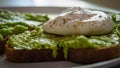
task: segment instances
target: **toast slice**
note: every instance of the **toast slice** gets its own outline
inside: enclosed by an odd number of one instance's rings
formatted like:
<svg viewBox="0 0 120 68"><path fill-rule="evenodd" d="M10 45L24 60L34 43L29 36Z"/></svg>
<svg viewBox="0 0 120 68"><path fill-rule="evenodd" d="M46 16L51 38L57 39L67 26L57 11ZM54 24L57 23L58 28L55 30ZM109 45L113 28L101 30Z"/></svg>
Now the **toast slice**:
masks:
<svg viewBox="0 0 120 68"><path fill-rule="evenodd" d="M34 30L32 31L27 31L24 33L16 35L11 36L8 41L6 47L6 58L8 61L15 62L35 62L52 61L65 60L66 57L66 60L78 63L92 63L107 60L115 58L120 57L120 48L119 44L113 45L104 46L96 45L92 45L85 36L72 36L72 39L70 36L62 38L62 40L57 43L57 41L55 41L55 38L58 37L60 36L56 36L52 35L49 37L47 37L42 34L40 35L39 31ZM53 47L54 47L58 50L55 50L57 53L56 57L53 56ZM27 45L25 44L28 43ZM30 47L31 49L28 48ZM42 37L43 35L44 37ZM54 38L52 37L56 37ZM25 45L22 45L23 44ZM85 44L87 45L84 45ZM97 47L98 46L100 47ZM46 48L47 47L49 48Z"/></svg>
<svg viewBox="0 0 120 68"><path fill-rule="evenodd" d="M47 38L45 33L44 35L41 29L42 28L38 28L38 29L30 31L26 31L23 33L15 35L13 35L8 39L5 52L6 56L6 58L8 61L15 62L40 62L49 61L53 61L64 60L65 58L64 59L63 47L59 46L57 42L53 39L49 38L47 34ZM50 37L54 37L52 36L54 35L50 36Z"/></svg>
<svg viewBox="0 0 120 68"><path fill-rule="evenodd" d="M53 61L57 61L64 60L64 56L63 53L62 48L58 48L57 51L57 55L55 58L52 54L52 49L44 49L36 50L38 49L28 50L23 49L21 50L16 50L10 47L6 47L6 51L5 55L6 53L6 58L8 61L20 63L23 62L38 62Z"/></svg>
<svg viewBox="0 0 120 68"><path fill-rule="evenodd" d="M72 62L85 64L98 62L112 59L120 57L120 47L118 46L110 46L112 47L98 48L94 48L96 49L90 48L76 48L78 49L70 48L68 50L68 56L67 60ZM52 49L41 49L39 50L35 49L31 50L27 50L23 49L24 50L16 50L10 47L6 46L6 59L11 62L19 63L30 62L44 62L48 61L46 62L51 61L60 61L65 60L63 50L63 48L58 48L57 52L57 56L54 58L52 54Z"/></svg>
<svg viewBox="0 0 120 68"><path fill-rule="evenodd" d="M96 48L95 49L91 48L76 48L78 49L73 48L69 48L68 53L68 60L73 62L80 63L84 64L97 62L102 61L103 61L116 58L120 57L120 47L118 46L110 46L110 47Z"/></svg>
<svg viewBox="0 0 120 68"><path fill-rule="evenodd" d="M5 45L8 39L7 36L4 40L0 41L0 55L4 53L5 51Z"/></svg>

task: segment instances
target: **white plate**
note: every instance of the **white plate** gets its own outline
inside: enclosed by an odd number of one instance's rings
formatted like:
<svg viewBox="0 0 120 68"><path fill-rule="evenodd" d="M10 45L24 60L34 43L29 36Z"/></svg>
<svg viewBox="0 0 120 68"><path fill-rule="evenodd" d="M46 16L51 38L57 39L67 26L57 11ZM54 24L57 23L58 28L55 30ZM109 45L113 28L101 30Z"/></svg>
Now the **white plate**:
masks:
<svg viewBox="0 0 120 68"><path fill-rule="evenodd" d="M9 62L6 60L4 55L1 55L0 58L0 68L80 68L78 67L83 68L92 68L90 67L94 68L92 67L99 68L106 68L114 66L119 64L120 62L120 58L112 59L113 60L104 61L96 63L84 65L82 64L78 64L67 61L63 61L49 62L44 62L30 63L13 63ZM56 16L64 10L67 8L63 7L0 7L1 8L3 9L7 9L12 11L25 12L32 12L37 13L48 14L51 18L52 16L52 18Z"/></svg>

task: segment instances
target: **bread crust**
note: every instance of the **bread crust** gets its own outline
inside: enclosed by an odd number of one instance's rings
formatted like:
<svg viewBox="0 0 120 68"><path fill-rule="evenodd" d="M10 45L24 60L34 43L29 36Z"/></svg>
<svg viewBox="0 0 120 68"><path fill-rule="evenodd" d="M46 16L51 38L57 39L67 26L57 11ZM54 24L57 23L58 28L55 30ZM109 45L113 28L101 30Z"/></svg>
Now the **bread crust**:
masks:
<svg viewBox="0 0 120 68"><path fill-rule="evenodd" d="M4 53L5 51L5 45L8 39L7 36L4 40L0 41L0 55Z"/></svg>
<svg viewBox="0 0 120 68"><path fill-rule="evenodd" d="M72 62L84 64L93 63L103 61L112 59L120 57L120 46L115 45L115 46L106 47L96 48L75 48L77 49L73 48L68 48L68 56L67 60ZM36 50L38 49L34 50L36 49L32 50L26 50L24 49L20 50L16 50L10 47L6 46L6 51L5 56L6 54L6 59L11 62L19 63L30 62L43 62L48 61L46 62L51 61L60 61L65 60L63 52L63 48L59 47L61 48L58 48L57 53L58 53L56 58L53 57L52 53L52 49L44 49Z"/></svg>
<svg viewBox="0 0 120 68"><path fill-rule="evenodd" d="M104 47L92 49L93 48L86 48L88 49L82 48L73 49L75 48L69 48L68 53L68 60L73 62L85 64L88 63L92 63L96 62L103 61L115 58L120 57L120 47L116 45L117 46Z"/></svg>
<svg viewBox="0 0 120 68"><path fill-rule="evenodd" d="M63 53L62 49L63 51L63 48L58 48L57 53L58 53L55 59L52 54L52 49L44 49L36 50L38 49L30 50L26 50L24 49L20 50L16 50L12 48L6 46L6 51L5 55L6 53L6 58L8 61L20 63L21 62L37 62L52 61L56 61L65 60Z"/></svg>

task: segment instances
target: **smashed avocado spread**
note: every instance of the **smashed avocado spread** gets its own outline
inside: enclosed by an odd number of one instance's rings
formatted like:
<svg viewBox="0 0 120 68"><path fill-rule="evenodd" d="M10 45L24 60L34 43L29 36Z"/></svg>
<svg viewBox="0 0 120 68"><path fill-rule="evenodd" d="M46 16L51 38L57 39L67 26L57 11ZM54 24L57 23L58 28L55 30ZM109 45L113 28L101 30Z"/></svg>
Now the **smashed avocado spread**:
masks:
<svg viewBox="0 0 120 68"><path fill-rule="evenodd" d="M98 36L87 36L79 35L65 36L57 35L49 34L44 32L41 27L36 27L34 30L30 31L26 31L23 33L16 35L12 35L7 42L7 46L11 47L18 50L21 49L25 49L29 50L36 49L52 49L53 51L53 56L56 57L57 53L57 51L56 51L58 47L63 47L64 57L67 58L68 50L68 48L92 48L107 47L115 45L116 47L120 42L120 24L117 22L115 22L114 28L109 34ZM112 17L111 17L112 19L114 18Z"/></svg>
<svg viewBox="0 0 120 68"><path fill-rule="evenodd" d="M6 10L4 10L0 9L0 41L4 40L4 38L6 38L8 36L15 34L21 33L29 29L34 28L34 26L36 26L40 25L50 19L48 17L47 15L43 15L30 13L23 13L13 12Z"/></svg>

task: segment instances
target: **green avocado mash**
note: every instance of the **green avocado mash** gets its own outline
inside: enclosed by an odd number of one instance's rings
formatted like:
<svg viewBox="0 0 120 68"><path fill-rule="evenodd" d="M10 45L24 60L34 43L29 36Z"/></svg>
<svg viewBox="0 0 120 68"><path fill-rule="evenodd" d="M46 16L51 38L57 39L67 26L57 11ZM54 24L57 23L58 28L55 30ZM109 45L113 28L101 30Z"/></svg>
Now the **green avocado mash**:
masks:
<svg viewBox="0 0 120 68"><path fill-rule="evenodd" d="M30 13L23 13L13 12L6 10L4 10L0 9L0 41L1 41L8 36L10 36L14 34L18 34L30 29L35 27L36 26L40 25L50 19L47 17L49 16L45 15Z"/></svg>
<svg viewBox="0 0 120 68"><path fill-rule="evenodd" d="M26 49L30 50L35 49L43 49L41 48L50 49L48 48L53 49L53 56L56 57L57 53L56 51L58 47L63 47L64 57L67 58L68 50L68 48L92 48L107 47L115 45L115 46L119 45L120 41L120 24L118 23L116 24L115 24L114 28L109 34L98 36L88 36L90 37L81 35L64 36L49 34L44 32L41 27L36 27L34 30L30 31L26 31L23 33L16 35L12 35L7 42L7 46L11 47L15 49ZM0 38L2 38L1 36Z"/></svg>

